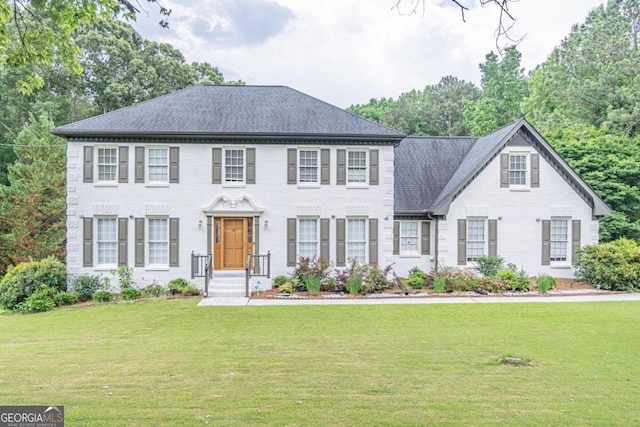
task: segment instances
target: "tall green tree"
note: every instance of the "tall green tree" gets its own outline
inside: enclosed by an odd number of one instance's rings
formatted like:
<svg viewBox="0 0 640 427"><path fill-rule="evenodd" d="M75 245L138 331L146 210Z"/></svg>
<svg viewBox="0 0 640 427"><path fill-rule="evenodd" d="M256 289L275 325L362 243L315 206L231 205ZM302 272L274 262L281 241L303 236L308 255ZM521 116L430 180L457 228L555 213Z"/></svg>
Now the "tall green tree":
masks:
<svg viewBox="0 0 640 427"><path fill-rule="evenodd" d="M527 82L524 75L524 70L521 66L521 54L514 45L506 48L502 58L492 52L486 55L485 63L480 64L481 78L481 97L476 101L469 101L465 104L464 113L471 135L482 135L499 128L523 116L519 105L527 94Z"/></svg>
<svg viewBox="0 0 640 427"><path fill-rule="evenodd" d="M368 104L351 106L348 110L369 119L411 135L453 136L468 135L468 128L463 113L465 101L476 100L479 95L479 90L475 85L452 76L447 76L442 78L438 84L425 87L424 91L414 90L401 94L396 102L392 98L371 99Z"/></svg>
<svg viewBox="0 0 640 427"><path fill-rule="evenodd" d="M95 25L82 28L74 39L83 52L79 62L83 68L81 84L85 94L91 97L101 113L127 106L192 85L196 80L195 70L188 65L180 51L167 44L161 44L144 39L131 25L111 18L99 19Z"/></svg>
<svg viewBox="0 0 640 427"><path fill-rule="evenodd" d="M558 129L547 133L545 137L559 154L565 159L612 209L615 213L601 222L600 236L601 242L624 237L640 240L640 137L629 138L628 136L608 130L598 129L594 126Z"/></svg>
<svg viewBox="0 0 640 427"><path fill-rule="evenodd" d="M527 118L536 126L542 130L575 125L588 126L593 125L626 133L631 135L637 133L640 125L640 51L638 47L640 24L640 5L638 0L609 0L607 4L592 10L583 24L574 26L569 35L553 51L547 60L536 69L531 77L529 96L523 101L522 106Z"/></svg>
<svg viewBox="0 0 640 427"><path fill-rule="evenodd" d="M138 11L128 0L86 0L82 1L54 0L25 1L15 0L0 0L0 65L6 65L20 73L17 82L21 91L26 94L44 85L45 75L38 66L57 64L74 73L78 73L82 70L76 58L80 52L72 38L74 31L85 26L94 24L100 18L106 16L112 17L121 16L132 19ZM170 10L160 6L160 13L166 17L170 15ZM166 26L166 21L162 20L159 25ZM158 0L148 0L150 4Z"/></svg>
<svg viewBox="0 0 640 427"><path fill-rule="evenodd" d="M8 177L11 186L0 185L0 271L5 271L6 267L30 259L41 259L52 255L64 262L65 252L64 243L65 237L66 205L66 145L64 140L51 134L54 127L53 122L45 116L36 119L32 117L16 138L14 148L17 159L9 168Z"/></svg>

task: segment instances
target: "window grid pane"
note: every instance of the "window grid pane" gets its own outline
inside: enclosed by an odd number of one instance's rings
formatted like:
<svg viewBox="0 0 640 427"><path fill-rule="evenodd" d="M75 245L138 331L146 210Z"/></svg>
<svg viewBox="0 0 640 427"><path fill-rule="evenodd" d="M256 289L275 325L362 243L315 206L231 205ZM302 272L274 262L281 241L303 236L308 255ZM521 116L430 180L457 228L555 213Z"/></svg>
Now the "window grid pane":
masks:
<svg viewBox="0 0 640 427"><path fill-rule="evenodd" d="M229 149L225 151L225 182L244 182L244 150L239 150Z"/></svg>
<svg viewBox="0 0 640 427"><path fill-rule="evenodd" d="M154 218L148 220L148 234L149 256L149 264L156 265L164 265L168 264L168 223L167 219L152 219Z"/></svg>
<svg viewBox="0 0 640 427"><path fill-rule="evenodd" d="M300 151L300 165L299 170L300 178L300 182L311 182L313 183L317 182L318 158L318 151Z"/></svg>
<svg viewBox="0 0 640 427"><path fill-rule="evenodd" d="M485 241L485 227L484 220L467 220L467 261L475 261L479 257L484 255Z"/></svg>
<svg viewBox="0 0 640 427"><path fill-rule="evenodd" d="M526 170L527 168L526 161L527 155L509 155L509 185L526 185Z"/></svg>
<svg viewBox="0 0 640 427"><path fill-rule="evenodd" d="M568 236L568 220L551 220L550 261L567 261Z"/></svg>
<svg viewBox="0 0 640 427"><path fill-rule="evenodd" d="M116 219L98 218L97 223L97 238L98 260L99 265L117 264L117 236Z"/></svg>
<svg viewBox="0 0 640 427"><path fill-rule="evenodd" d="M365 219L347 219L347 259L354 259L358 262L362 263L365 262L366 238Z"/></svg>
<svg viewBox="0 0 640 427"><path fill-rule="evenodd" d="M300 257L308 257L313 259L317 256L318 240L317 219L301 219L299 222L299 230L298 243L299 247L298 252Z"/></svg>
<svg viewBox="0 0 640 427"><path fill-rule="evenodd" d="M117 148L98 148L98 181L116 181L117 175Z"/></svg>
<svg viewBox="0 0 640 427"><path fill-rule="evenodd" d="M362 151L348 151L348 172L347 174L348 182L353 183L362 183L366 182L366 152Z"/></svg>
<svg viewBox="0 0 640 427"><path fill-rule="evenodd" d="M152 149L154 148L148 150L149 164L149 181L156 182L168 182L168 149L164 148L158 149Z"/></svg>
<svg viewBox="0 0 640 427"><path fill-rule="evenodd" d="M418 222L400 222L400 236L401 246L400 248L401 252L418 252Z"/></svg>

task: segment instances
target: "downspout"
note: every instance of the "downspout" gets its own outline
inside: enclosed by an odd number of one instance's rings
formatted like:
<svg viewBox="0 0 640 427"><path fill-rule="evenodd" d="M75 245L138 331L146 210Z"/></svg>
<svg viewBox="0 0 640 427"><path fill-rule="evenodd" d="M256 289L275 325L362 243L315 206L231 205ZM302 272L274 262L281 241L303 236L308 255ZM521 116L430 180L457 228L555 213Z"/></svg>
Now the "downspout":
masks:
<svg viewBox="0 0 640 427"><path fill-rule="evenodd" d="M438 252L439 230L439 222L438 218L433 216L432 213L427 213L427 218L435 222L435 239L434 250L435 254L434 259L435 265L434 270L437 275L438 272L438 264L439 266L438 258L439 250Z"/></svg>

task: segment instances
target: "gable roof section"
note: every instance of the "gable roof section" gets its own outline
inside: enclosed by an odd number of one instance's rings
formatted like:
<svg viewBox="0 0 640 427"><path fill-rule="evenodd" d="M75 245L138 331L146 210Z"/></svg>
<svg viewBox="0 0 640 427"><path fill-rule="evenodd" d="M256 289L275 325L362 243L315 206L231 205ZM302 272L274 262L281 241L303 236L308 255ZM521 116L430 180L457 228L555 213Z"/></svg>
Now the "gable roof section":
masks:
<svg viewBox="0 0 640 427"><path fill-rule="evenodd" d="M342 138L398 142L405 134L373 122L285 86L244 86L198 85L134 105L54 129L53 133L67 138L82 137L149 137L200 138L213 137L232 138L310 138Z"/></svg>
<svg viewBox="0 0 640 427"><path fill-rule="evenodd" d="M450 204L486 166L490 161L498 155L511 139L515 135L519 132L523 132L532 144L539 152L592 208L594 217L600 217L611 213L610 209L596 194L525 119L521 119L477 139L454 174L428 210L435 215L446 215Z"/></svg>
<svg viewBox="0 0 640 427"><path fill-rule="evenodd" d="M472 137L406 137L396 148L394 153L395 161L395 176L394 185L395 213L400 214L418 214L425 213L427 207L431 206L454 174L477 139Z"/></svg>

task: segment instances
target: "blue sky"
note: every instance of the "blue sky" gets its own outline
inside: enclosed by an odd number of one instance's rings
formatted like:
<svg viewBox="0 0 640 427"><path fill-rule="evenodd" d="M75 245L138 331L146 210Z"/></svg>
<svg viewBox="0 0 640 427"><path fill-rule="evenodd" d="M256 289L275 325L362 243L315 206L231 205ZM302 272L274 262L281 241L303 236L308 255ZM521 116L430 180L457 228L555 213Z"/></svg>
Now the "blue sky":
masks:
<svg viewBox="0 0 640 427"><path fill-rule="evenodd" d="M154 5L148 4L133 25L147 39L169 43L180 50L188 61L206 61L219 68L228 80L241 79L248 84L265 85L286 85L343 108L375 98L388 97L397 98L401 93L438 83L443 76L451 75L480 85L479 65L490 51L496 51L495 33L499 13L494 5L480 6L480 0L465 0L460 2L470 7L463 22L458 8L450 0L424 0L424 14L421 7L416 14L408 14L411 0L403 0L401 14L393 8L397 0L185 0L159 0L162 5L173 10L169 29L161 29L157 24L161 17ZM524 37L518 47L523 56L522 64L528 71L541 63L569 32L572 25L583 22L589 11L604 2L600 0L521 0L511 4L510 10L516 19L510 33L515 38Z"/></svg>

